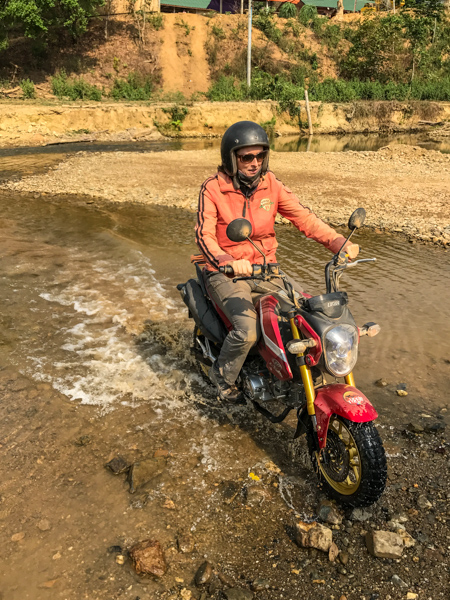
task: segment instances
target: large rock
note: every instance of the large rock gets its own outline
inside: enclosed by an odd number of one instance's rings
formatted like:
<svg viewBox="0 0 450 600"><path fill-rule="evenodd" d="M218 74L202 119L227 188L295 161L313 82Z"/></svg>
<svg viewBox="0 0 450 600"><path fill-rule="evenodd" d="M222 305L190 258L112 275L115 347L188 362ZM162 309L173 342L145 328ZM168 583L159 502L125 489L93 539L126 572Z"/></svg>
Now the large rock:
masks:
<svg viewBox="0 0 450 600"><path fill-rule="evenodd" d="M383 531L372 531L366 534L366 545L370 553L375 557L397 559L401 557L404 546L404 543L402 537L393 532Z"/></svg>
<svg viewBox="0 0 450 600"><path fill-rule="evenodd" d="M129 550L129 554L135 569L138 574L150 574L160 578L165 574L167 567L164 553L159 542L154 540L145 540L136 544Z"/></svg>
<svg viewBox="0 0 450 600"><path fill-rule="evenodd" d="M161 457L157 458L151 458L140 461L133 464L130 469L128 479L130 486L130 493L135 493L138 489L143 487L153 479L159 475L165 470L166 464L164 458Z"/></svg>
<svg viewBox="0 0 450 600"><path fill-rule="evenodd" d="M332 531L328 528L316 522L310 523L306 523L299 521L295 527L295 539L298 545L302 547L311 547L326 552L328 552L333 542L332 535Z"/></svg>

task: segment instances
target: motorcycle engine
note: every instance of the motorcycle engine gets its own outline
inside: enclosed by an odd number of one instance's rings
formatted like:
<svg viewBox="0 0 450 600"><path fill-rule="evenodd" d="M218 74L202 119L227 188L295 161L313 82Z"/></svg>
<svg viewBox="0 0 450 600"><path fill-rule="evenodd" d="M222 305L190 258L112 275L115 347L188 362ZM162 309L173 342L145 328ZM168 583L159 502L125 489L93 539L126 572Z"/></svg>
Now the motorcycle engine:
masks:
<svg viewBox="0 0 450 600"><path fill-rule="evenodd" d="M252 400L263 401L263 402L275 399L281 399L285 397L289 387L288 383L279 381L273 382L270 386L269 380L260 375L247 373L243 379L243 387L245 395Z"/></svg>
<svg viewBox="0 0 450 600"><path fill-rule="evenodd" d="M262 401L269 400L272 396L271 392L266 383L263 377L254 374L244 376L243 386L244 392L246 396L252 400L258 400Z"/></svg>

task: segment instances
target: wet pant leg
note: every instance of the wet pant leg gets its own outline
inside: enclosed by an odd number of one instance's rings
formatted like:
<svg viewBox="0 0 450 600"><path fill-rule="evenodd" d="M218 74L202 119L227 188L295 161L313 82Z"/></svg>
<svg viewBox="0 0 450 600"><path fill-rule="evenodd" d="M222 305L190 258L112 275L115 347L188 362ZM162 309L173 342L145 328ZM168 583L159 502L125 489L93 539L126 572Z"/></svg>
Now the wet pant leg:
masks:
<svg viewBox="0 0 450 600"><path fill-rule="evenodd" d="M250 350L257 341L260 333L257 315L252 299L252 283L245 281L234 282L222 273L215 272L208 276L208 290L212 298L232 324L233 328L228 334L223 344L218 360L218 366L226 382L230 385L234 384Z"/></svg>

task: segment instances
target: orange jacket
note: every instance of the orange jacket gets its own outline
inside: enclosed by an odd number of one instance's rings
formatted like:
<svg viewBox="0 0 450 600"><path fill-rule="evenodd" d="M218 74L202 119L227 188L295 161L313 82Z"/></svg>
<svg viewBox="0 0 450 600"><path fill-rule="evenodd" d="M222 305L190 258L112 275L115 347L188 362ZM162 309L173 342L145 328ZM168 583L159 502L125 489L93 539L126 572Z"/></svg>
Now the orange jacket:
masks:
<svg viewBox="0 0 450 600"><path fill-rule="evenodd" d="M316 240L334 253L338 251L346 239L337 233L320 219L309 209L300 204L298 198L269 170L261 179L256 189L248 199L240 190L236 190L230 177L221 172L206 180L201 187L199 196L198 217L196 228L196 241L207 262L207 270L216 270L221 266L238 259L247 259L253 264L262 264L263 258L248 241L236 243L226 237L226 226L233 220L244 216L252 223L252 240L265 254L268 262L276 262L276 249L278 245L274 229L274 223L277 212L289 220L308 237Z"/></svg>

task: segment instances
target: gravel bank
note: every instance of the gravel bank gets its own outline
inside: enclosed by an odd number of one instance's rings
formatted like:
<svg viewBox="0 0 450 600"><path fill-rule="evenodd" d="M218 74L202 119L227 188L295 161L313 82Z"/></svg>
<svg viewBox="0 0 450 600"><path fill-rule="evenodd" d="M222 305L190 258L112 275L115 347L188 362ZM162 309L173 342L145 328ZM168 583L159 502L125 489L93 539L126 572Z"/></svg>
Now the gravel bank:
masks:
<svg viewBox="0 0 450 600"><path fill-rule="evenodd" d="M298 196L301 202L312 208L325 220L335 225L346 222L350 213L359 205L367 209L367 225L376 230L403 233L411 240L421 240L444 246L450 245L450 155L401 144L384 147L377 152L318 153L271 153L271 168ZM50 170L47 174L4 183L0 189L18 192L87 195L98 200L166 205L192 210L196 209L198 192L201 182L215 172L219 159L217 150L152 153L79 153Z"/></svg>

